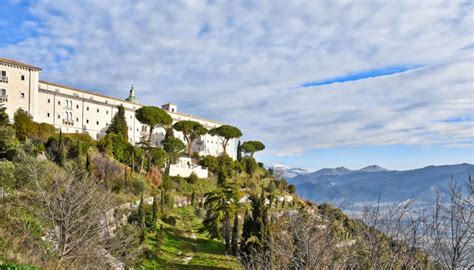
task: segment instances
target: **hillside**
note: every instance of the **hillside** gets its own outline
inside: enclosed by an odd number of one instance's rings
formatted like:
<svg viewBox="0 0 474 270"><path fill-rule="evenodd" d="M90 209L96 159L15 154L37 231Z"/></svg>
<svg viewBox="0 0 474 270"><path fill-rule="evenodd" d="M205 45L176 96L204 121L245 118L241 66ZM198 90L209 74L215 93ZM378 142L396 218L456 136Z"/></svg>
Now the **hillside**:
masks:
<svg viewBox="0 0 474 270"><path fill-rule="evenodd" d="M389 203L396 202L402 202L406 200L413 199L421 207L430 205L435 201L437 193L440 192L441 196L445 199L449 197L449 185L452 179L459 181L465 181L474 171L474 165L470 164L459 164L457 165L433 166L418 169L403 171L392 171L376 166L367 167L360 170L350 170L345 168L325 169L292 178L289 181L297 186L298 194L304 198L313 200L319 202L330 202L344 207L350 209L359 209L367 203L372 204L376 203L380 197L381 202Z"/></svg>

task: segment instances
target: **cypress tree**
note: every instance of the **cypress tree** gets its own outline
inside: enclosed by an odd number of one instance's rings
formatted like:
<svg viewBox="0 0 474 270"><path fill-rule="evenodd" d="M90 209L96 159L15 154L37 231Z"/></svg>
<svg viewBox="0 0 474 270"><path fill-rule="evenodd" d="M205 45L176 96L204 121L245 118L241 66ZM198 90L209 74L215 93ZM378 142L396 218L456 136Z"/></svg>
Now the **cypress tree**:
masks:
<svg viewBox="0 0 474 270"><path fill-rule="evenodd" d="M232 253L236 256L238 256L238 239L239 241L238 230L239 222L238 217L238 213L235 213L234 220L233 228L232 233L232 239L231 243L232 249Z"/></svg>
<svg viewBox="0 0 474 270"><path fill-rule="evenodd" d="M118 111L114 116L110 125L106 132L108 134L110 133L119 135L128 141L128 128L127 123L125 117L125 110L122 104L118 107Z"/></svg>
<svg viewBox="0 0 474 270"><path fill-rule="evenodd" d="M225 212L223 228L223 232L225 245L225 249L228 251L230 250L231 246L231 231L230 218L230 214L228 210L225 211Z"/></svg>
<svg viewBox="0 0 474 270"><path fill-rule="evenodd" d="M237 160L240 161L242 160L242 154L241 143L239 139L237 147Z"/></svg>
<svg viewBox="0 0 474 270"><path fill-rule="evenodd" d="M143 198L143 194L142 193L140 200L138 208L138 221L141 232L140 238L142 243L145 241L146 234L145 221L145 214Z"/></svg>
<svg viewBox="0 0 474 270"><path fill-rule="evenodd" d="M64 140L62 130L60 129L58 146L58 150L56 154L56 158L55 159L59 166L63 167L65 163L66 159L66 155L67 155L64 143Z"/></svg>
<svg viewBox="0 0 474 270"><path fill-rule="evenodd" d="M158 209L157 200L156 196L153 196L153 203L152 208L153 212L152 214L153 222L153 226L157 226L156 225L158 219L157 215Z"/></svg>

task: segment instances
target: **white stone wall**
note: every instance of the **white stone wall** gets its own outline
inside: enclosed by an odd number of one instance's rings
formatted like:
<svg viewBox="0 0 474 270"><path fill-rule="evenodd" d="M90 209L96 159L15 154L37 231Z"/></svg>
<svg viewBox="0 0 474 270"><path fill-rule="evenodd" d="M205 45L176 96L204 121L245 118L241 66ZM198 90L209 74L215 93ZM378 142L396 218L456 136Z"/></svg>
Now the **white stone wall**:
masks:
<svg viewBox="0 0 474 270"><path fill-rule="evenodd" d="M0 81L0 102L6 106L6 111L12 120L13 118L13 113L20 108L28 112L33 116L36 112L37 102L39 70L0 62ZM5 72L5 76L1 75Z"/></svg>

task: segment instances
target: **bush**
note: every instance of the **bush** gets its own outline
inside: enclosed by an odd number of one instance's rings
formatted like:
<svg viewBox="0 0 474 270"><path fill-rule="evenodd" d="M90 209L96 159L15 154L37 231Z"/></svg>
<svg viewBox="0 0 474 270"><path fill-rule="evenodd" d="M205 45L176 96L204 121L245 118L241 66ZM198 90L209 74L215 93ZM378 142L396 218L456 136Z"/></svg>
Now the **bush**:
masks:
<svg viewBox="0 0 474 270"><path fill-rule="evenodd" d="M193 171L189 177L187 177L187 182L191 184L194 184L198 182L199 180L199 178Z"/></svg>
<svg viewBox="0 0 474 270"><path fill-rule="evenodd" d="M145 191L147 190L147 184L145 180L140 176L135 176L132 180L132 187L133 191L132 192L137 196L141 194Z"/></svg>
<svg viewBox="0 0 474 270"><path fill-rule="evenodd" d="M296 189L295 185L289 185L288 187L288 191L290 194L294 194L296 191Z"/></svg>

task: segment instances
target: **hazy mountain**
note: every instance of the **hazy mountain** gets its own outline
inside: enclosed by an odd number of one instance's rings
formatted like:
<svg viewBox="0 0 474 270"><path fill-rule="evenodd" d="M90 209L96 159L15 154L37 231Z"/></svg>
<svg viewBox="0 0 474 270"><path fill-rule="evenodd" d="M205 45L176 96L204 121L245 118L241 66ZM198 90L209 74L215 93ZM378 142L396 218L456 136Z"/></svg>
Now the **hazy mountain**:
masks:
<svg viewBox="0 0 474 270"><path fill-rule="evenodd" d="M391 171L375 165L358 170L350 170L345 168L325 169L303 175L296 176L289 181L297 186L297 192L304 198L313 200L317 202L331 202L337 205L346 207L351 209L355 209L368 203L376 203L380 195L380 201L386 203L399 202L414 198L419 205L426 205L431 203L435 200L438 190L443 197L449 196L449 186L452 177L456 180L466 181L469 174L474 174L474 165L465 163L456 165L432 166L418 169L403 171Z"/></svg>

